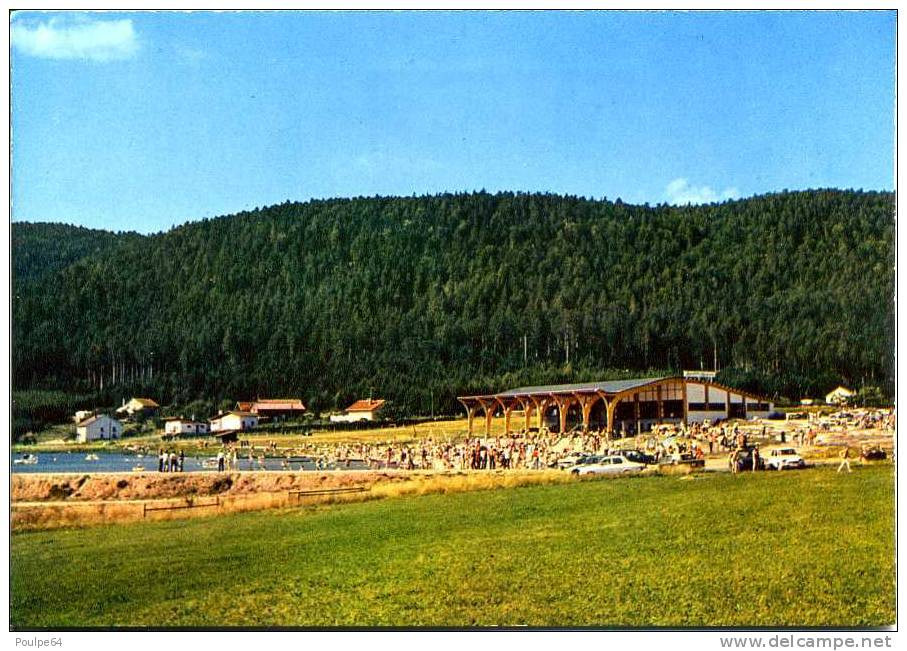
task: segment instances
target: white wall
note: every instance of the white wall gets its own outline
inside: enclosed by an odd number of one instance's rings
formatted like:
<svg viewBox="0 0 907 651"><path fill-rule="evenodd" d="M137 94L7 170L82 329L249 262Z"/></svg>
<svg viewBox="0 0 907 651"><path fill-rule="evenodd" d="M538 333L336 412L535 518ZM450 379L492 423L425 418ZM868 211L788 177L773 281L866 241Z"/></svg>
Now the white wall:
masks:
<svg viewBox="0 0 907 651"><path fill-rule="evenodd" d="M350 412L342 414L332 414L330 417L330 422L346 422L373 421L374 419L374 412Z"/></svg>
<svg viewBox="0 0 907 651"><path fill-rule="evenodd" d="M198 434L207 433L210 429L208 423L198 423L187 421L168 421L165 425L165 432L169 434Z"/></svg>
<svg viewBox="0 0 907 651"><path fill-rule="evenodd" d="M122 433L122 425L117 421L105 416L85 426L77 428L77 438L78 442L85 442L102 439L107 440L120 437Z"/></svg>
<svg viewBox="0 0 907 651"><path fill-rule="evenodd" d="M687 398L688 403L701 403L705 401L705 387L701 384L689 383L686 388Z"/></svg>
<svg viewBox="0 0 907 651"><path fill-rule="evenodd" d="M727 396L727 392L722 389L718 388L714 386L709 386L709 403L725 403Z"/></svg>

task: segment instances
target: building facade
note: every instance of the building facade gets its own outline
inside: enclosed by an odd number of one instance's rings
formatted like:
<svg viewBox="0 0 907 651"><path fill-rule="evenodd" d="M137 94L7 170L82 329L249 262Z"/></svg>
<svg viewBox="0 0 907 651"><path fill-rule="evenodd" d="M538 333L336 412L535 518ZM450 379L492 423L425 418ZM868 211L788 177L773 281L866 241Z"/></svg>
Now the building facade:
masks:
<svg viewBox="0 0 907 651"><path fill-rule="evenodd" d="M83 443L95 440L107 440L118 439L122 434L123 429L122 424L118 421L105 415L98 415L89 418L78 423L76 427L77 441Z"/></svg>
<svg viewBox="0 0 907 651"><path fill-rule="evenodd" d="M329 417L331 422L349 422L372 421L377 419L380 411L384 405L386 401L382 399L367 399L363 400L358 400L351 405L341 414L333 414Z"/></svg>
<svg viewBox="0 0 907 651"><path fill-rule="evenodd" d="M518 428L548 428L554 431L566 432L572 429L597 429L613 434L629 435L649 430L656 424L701 422L707 420L760 417L767 416L775 407L768 399L745 391L721 385L708 378L668 376L660 377L561 385L523 387L496 394L457 397L466 409L471 433L476 415L484 415L486 433L490 433L492 418L497 414L504 416L506 432L512 431L512 415L517 412L523 419Z"/></svg>
<svg viewBox="0 0 907 651"><path fill-rule="evenodd" d="M259 399L253 402L247 403L240 402L238 405L240 411L248 411L263 418L288 418L301 417L306 411L306 407L300 399L290 398L285 399ZM247 409L242 408L248 405Z"/></svg>
<svg viewBox="0 0 907 651"><path fill-rule="evenodd" d="M168 419L165 424L165 434L173 436L188 435L202 435L210 433L210 425L206 422L200 422L187 419L177 418L173 419Z"/></svg>
<svg viewBox="0 0 907 651"><path fill-rule="evenodd" d="M253 428L258 425L259 419L256 414L246 412L233 411L218 416L210 420L210 433L226 431L245 430Z"/></svg>

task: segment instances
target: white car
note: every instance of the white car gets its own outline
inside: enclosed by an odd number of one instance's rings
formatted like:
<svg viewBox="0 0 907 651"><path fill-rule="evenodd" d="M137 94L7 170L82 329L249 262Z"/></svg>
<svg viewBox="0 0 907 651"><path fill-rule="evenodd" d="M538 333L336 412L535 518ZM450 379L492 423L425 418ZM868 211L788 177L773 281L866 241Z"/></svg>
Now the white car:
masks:
<svg viewBox="0 0 907 651"><path fill-rule="evenodd" d="M781 470L791 468L805 468L805 463L803 459L794 448L777 448L769 451L764 460L766 470Z"/></svg>
<svg viewBox="0 0 907 651"><path fill-rule="evenodd" d="M602 457L595 463L576 466L570 469L571 474L584 475L616 475L638 473L645 469L646 465L631 461L619 455L610 455Z"/></svg>
<svg viewBox="0 0 907 651"><path fill-rule="evenodd" d="M571 453L557 461L557 467L561 469L571 469L576 466L582 465L586 465L599 458L589 453L578 452L576 453Z"/></svg>

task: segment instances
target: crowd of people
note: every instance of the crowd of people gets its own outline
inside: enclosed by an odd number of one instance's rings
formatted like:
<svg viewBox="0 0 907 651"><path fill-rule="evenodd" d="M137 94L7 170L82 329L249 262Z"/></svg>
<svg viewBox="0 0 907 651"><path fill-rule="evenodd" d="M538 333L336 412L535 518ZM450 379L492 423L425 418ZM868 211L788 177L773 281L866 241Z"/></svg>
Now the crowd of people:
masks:
<svg viewBox="0 0 907 651"><path fill-rule="evenodd" d="M499 436L469 436L462 438L438 438L430 437L403 442L294 442L293 447L279 447L274 440L256 444L246 440L221 446L215 458L203 463L220 471L267 469L266 460L284 470L313 469L317 470L340 469L475 470L537 469L556 466L565 459L586 455L606 455L629 449L639 450L650 456L655 463L680 458L728 457L732 467L737 467L738 451L753 448L750 442L763 443L773 441L799 446L813 446L824 429L818 420L810 420L807 424L768 429L764 423L729 422L655 425L650 431L616 440L602 430L582 431L578 429L564 434L551 431L547 428L522 430ZM183 471L184 454L160 450L160 472ZM889 426L894 414L876 412L866 414L864 423L880 427Z"/></svg>

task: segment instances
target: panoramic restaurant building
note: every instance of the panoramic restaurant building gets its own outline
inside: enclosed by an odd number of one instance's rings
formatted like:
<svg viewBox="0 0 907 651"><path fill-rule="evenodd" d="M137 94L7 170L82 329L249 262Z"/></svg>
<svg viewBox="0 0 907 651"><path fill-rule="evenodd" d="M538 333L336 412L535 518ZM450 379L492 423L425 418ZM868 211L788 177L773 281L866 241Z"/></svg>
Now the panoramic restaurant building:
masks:
<svg viewBox="0 0 907 651"><path fill-rule="evenodd" d="M475 417L480 414L484 417L486 435L490 435L492 419L496 414L504 416L505 432L523 428L527 429L547 427L553 431L565 432L575 428L602 430L612 434L632 434L649 430L656 424L689 423L734 418L765 417L775 406L764 397L716 383L711 373L687 373L683 375L557 385L522 387L495 394L457 397L466 409L471 434ZM523 422L512 422L515 413Z"/></svg>

